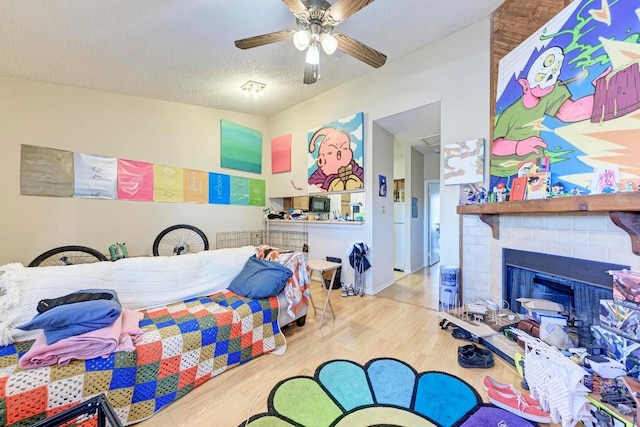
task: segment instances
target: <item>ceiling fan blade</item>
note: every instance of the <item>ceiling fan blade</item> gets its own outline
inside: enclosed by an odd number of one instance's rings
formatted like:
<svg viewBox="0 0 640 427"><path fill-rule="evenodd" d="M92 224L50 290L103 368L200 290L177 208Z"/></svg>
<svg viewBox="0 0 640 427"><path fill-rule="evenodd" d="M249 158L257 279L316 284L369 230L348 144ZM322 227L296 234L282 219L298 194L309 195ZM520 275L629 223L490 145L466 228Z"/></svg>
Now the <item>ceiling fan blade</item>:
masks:
<svg viewBox="0 0 640 427"><path fill-rule="evenodd" d="M293 30L284 30L276 32L261 35L235 41L235 46L241 49L247 49L265 45L286 40L292 38L295 31Z"/></svg>
<svg viewBox="0 0 640 427"><path fill-rule="evenodd" d="M325 15L325 21L334 26L345 20L352 15L365 7L375 0L339 0L328 9Z"/></svg>
<svg viewBox="0 0 640 427"><path fill-rule="evenodd" d="M309 12L305 5L303 4L301 0L282 0L283 2L298 19L306 20L309 16Z"/></svg>
<svg viewBox="0 0 640 427"><path fill-rule="evenodd" d="M302 81L306 84L312 84L316 82L317 82L318 78L319 68L319 64L311 64L305 63L304 76L304 80Z"/></svg>
<svg viewBox="0 0 640 427"><path fill-rule="evenodd" d="M387 57L383 54L341 33L333 33L333 35L338 41L338 45L337 50L345 53L375 68L378 68L385 64Z"/></svg>

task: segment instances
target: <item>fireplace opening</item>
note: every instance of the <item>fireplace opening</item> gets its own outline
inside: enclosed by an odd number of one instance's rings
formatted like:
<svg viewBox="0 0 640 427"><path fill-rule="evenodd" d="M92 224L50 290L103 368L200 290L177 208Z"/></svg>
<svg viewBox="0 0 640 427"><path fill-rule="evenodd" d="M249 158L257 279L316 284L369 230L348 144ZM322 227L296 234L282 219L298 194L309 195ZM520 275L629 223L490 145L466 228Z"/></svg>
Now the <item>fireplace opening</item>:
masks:
<svg viewBox="0 0 640 427"><path fill-rule="evenodd" d="M612 270L630 269L629 266L511 249L503 249L503 298L515 313L524 314L526 311L516 299L521 298L545 299L559 303L565 308L563 314L567 317L569 332L579 346L585 346L592 343L591 326L599 324L599 299L611 299L613 294L612 287L612 279L607 271Z"/></svg>

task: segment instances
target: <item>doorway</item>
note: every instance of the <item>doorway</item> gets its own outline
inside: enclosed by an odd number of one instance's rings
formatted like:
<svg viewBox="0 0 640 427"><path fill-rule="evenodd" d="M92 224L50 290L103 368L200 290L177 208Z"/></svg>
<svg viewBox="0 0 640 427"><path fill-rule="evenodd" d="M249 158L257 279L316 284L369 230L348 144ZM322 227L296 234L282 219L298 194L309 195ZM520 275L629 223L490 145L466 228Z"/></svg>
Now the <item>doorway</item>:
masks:
<svg viewBox="0 0 640 427"><path fill-rule="evenodd" d="M425 219L425 228L426 232L425 245L425 264L430 267L434 265L440 261L440 180L427 180L425 183L425 212L427 212Z"/></svg>

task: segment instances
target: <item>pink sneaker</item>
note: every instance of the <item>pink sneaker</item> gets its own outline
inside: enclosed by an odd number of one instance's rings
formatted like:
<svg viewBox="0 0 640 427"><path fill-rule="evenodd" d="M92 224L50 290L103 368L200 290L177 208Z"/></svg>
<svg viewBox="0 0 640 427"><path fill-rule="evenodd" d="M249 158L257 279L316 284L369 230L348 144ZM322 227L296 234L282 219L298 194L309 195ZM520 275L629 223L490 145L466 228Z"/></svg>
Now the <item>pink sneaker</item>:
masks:
<svg viewBox="0 0 640 427"><path fill-rule="evenodd" d="M504 393L493 388L489 388L488 393L488 400L496 406L501 408L528 420L539 423L550 423L551 419L548 413L541 410L540 406L532 406L527 403L521 394L519 395Z"/></svg>
<svg viewBox="0 0 640 427"><path fill-rule="evenodd" d="M489 376L485 376L483 380L483 387L486 392L491 388L499 391L505 394L512 394L522 396L526 403L533 406L541 407L540 402L534 399L528 395L524 394L513 385L500 383Z"/></svg>

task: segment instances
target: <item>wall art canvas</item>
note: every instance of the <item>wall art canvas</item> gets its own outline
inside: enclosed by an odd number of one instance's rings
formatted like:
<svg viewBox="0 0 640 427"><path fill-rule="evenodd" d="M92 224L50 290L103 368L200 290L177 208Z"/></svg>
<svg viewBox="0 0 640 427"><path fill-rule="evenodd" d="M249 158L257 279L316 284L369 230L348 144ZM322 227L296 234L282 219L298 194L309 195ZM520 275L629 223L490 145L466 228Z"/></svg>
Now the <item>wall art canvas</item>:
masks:
<svg viewBox="0 0 640 427"><path fill-rule="evenodd" d="M621 182L633 189L640 178L640 128L638 120L640 116L640 43L640 25L637 2L618 0L576 0L501 60L497 84L496 111L490 161L491 189L501 183L511 190L520 163L544 156L548 157L553 188L563 188L566 194L587 194L597 187L595 170L618 168Z"/></svg>
<svg viewBox="0 0 640 427"><path fill-rule="evenodd" d="M221 120L221 167L234 169L257 173L262 173L262 132L225 120Z"/></svg>
<svg viewBox="0 0 640 427"><path fill-rule="evenodd" d="M364 188L364 114L360 112L351 116L329 123L308 132L307 144L308 152L308 193L335 192L362 189Z"/></svg>
<svg viewBox="0 0 640 427"><path fill-rule="evenodd" d="M443 162L444 185L475 184L484 182L484 138L478 138L465 141L452 143L444 145L443 150L444 164Z"/></svg>
<svg viewBox="0 0 640 427"><path fill-rule="evenodd" d="M266 199L265 198L265 181L256 179L249 179L249 206L265 206Z"/></svg>
<svg viewBox="0 0 640 427"><path fill-rule="evenodd" d="M190 169L183 169L183 182L184 202L191 203L208 203L209 199L209 172Z"/></svg>
<svg viewBox="0 0 640 427"><path fill-rule="evenodd" d="M20 173L20 195L46 196L61 197L72 197L74 192L73 157L73 152L50 148L27 145L21 145Z"/></svg>
<svg viewBox="0 0 640 427"><path fill-rule="evenodd" d="M291 172L291 134L290 134L271 139L271 151L272 173Z"/></svg>
<svg viewBox="0 0 640 427"><path fill-rule="evenodd" d="M388 196L387 195L387 179L384 175L379 175L379 196L384 197Z"/></svg>
<svg viewBox="0 0 640 427"><path fill-rule="evenodd" d="M231 176L230 183L230 203L233 205L249 205L249 179L244 177Z"/></svg>
<svg viewBox="0 0 640 427"><path fill-rule="evenodd" d="M76 152L74 155L74 198L117 199L117 159L89 154Z"/></svg>
<svg viewBox="0 0 640 427"><path fill-rule="evenodd" d="M124 159L118 159L118 200L153 201L154 173L154 165L150 163Z"/></svg>
<svg viewBox="0 0 640 427"><path fill-rule="evenodd" d="M231 177L229 175L214 173L209 173L209 203L214 204L230 204L230 191L231 193L230 181Z"/></svg>
<svg viewBox="0 0 640 427"><path fill-rule="evenodd" d="M184 201L183 178L183 168L156 164L154 167L154 191L153 200L155 201L179 203Z"/></svg>

